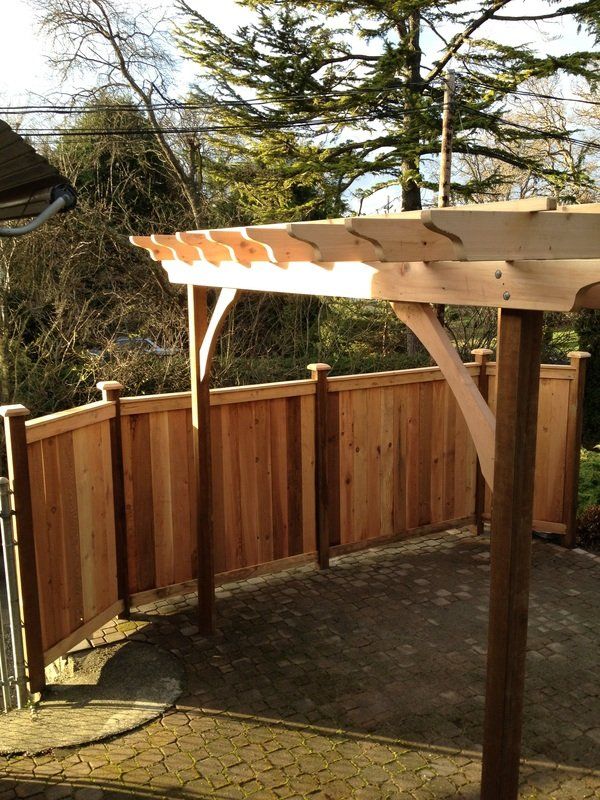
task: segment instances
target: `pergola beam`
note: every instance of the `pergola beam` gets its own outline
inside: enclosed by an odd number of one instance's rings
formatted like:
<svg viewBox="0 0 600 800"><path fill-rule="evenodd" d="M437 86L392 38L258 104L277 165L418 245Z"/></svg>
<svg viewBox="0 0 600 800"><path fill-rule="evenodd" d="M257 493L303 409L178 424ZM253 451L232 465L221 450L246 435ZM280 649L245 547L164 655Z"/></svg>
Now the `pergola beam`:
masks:
<svg viewBox="0 0 600 800"><path fill-rule="evenodd" d="M428 262L336 262L320 263L303 261L242 263L234 261L184 263L180 260L173 260L170 251L156 253L173 283L202 285L219 288L228 286L246 290L394 301L513 308L567 312L582 307L600 307L600 260L503 261L469 262L446 261Z"/></svg>

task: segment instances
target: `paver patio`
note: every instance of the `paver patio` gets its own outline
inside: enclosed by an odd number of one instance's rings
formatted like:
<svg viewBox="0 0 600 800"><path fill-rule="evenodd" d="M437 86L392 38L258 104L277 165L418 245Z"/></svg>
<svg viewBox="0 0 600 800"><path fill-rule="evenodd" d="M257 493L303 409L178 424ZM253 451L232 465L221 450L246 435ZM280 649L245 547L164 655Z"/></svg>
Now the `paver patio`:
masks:
<svg viewBox="0 0 600 800"><path fill-rule="evenodd" d="M198 636L194 623L195 596L162 601L133 615L146 626L127 634L156 643L178 655L187 668L187 690L173 711L138 730L104 743L0 760L0 800L17 797L126 798L316 798L323 800L406 798L478 798L479 792L487 623L489 541L464 531L449 531L335 559L326 574L307 567L227 585L218 591L219 632L211 641ZM539 542L534 545L521 797L568 800L600 797L600 708L598 673L600 630L600 557ZM120 638L115 626L104 634L108 641Z"/></svg>

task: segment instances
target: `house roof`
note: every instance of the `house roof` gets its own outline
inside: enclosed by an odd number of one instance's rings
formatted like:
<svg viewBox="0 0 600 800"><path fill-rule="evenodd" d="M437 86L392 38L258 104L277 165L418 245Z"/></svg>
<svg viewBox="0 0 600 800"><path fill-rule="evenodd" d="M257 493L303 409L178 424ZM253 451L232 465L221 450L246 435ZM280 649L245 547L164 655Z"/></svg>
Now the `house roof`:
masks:
<svg viewBox="0 0 600 800"><path fill-rule="evenodd" d="M54 186L68 183L58 170L54 167L5 122L0 119L0 220L20 219L37 215L47 207L51 201L51 191Z"/></svg>
<svg viewBox="0 0 600 800"><path fill-rule="evenodd" d="M463 206L386 215L196 231L130 237L134 244L148 250L154 260L161 261L172 282L212 287L400 301L564 311L582 307L600 307L600 204L558 207L552 198L532 198L522 201Z"/></svg>

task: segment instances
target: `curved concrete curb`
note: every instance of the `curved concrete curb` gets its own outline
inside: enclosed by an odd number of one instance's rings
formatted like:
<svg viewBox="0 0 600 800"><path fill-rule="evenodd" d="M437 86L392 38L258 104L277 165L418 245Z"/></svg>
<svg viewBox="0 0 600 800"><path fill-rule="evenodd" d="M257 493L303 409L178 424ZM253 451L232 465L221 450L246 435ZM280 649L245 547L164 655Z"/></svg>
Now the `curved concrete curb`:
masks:
<svg viewBox="0 0 600 800"><path fill-rule="evenodd" d="M137 727L157 717L177 700L183 689L183 668L174 656L154 645L130 641L69 656L67 667L58 683L51 684L38 705L30 709L11 712L0 719L0 754L6 755L22 753L35 754L55 748L67 747L100 740Z"/></svg>

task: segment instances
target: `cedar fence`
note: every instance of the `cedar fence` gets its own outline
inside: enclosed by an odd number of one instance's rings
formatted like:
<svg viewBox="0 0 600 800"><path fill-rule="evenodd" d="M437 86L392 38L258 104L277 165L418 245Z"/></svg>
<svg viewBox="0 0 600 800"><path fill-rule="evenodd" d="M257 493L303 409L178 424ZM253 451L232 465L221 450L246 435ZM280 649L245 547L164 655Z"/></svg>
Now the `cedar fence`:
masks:
<svg viewBox="0 0 600 800"><path fill-rule="evenodd" d="M397 538L462 524L481 523L489 515L490 498L478 470L476 452L461 413L438 367L354 376L329 377L327 365L311 365L311 380L211 390L212 468L217 583L318 559L324 567L329 557ZM195 589L198 557L195 530L196 506L190 393L120 398L120 384L106 383L101 401L27 422L24 407L4 406L8 461L19 546L21 596L31 688L36 691L36 676L50 663L116 615L155 598ZM534 521L537 530L561 534L567 547L574 543L585 354L573 354L569 366L543 365L541 372ZM476 361L466 367L494 408L496 367L487 360L491 351L475 351Z"/></svg>

